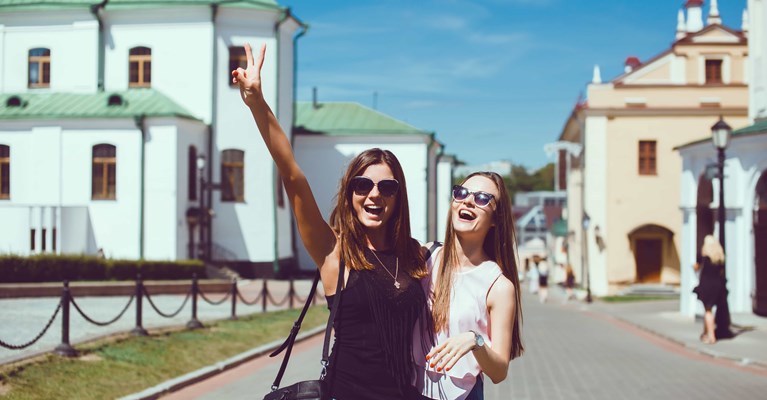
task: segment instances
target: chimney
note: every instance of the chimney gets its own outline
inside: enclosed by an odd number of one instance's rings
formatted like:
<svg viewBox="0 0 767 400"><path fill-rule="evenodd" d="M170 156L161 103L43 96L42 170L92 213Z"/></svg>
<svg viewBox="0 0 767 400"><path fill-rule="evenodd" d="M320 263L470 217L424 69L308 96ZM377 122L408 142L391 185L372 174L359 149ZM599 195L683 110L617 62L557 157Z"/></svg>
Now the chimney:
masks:
<svg viewBox="0 0 767 400"><path fill-rule="evenodd" d="M633 71L636 67L637 67L642 64L641 63L638 57L634 56L630 56L626 58L625 63L624 71L625 73L629 73Z"/></svg>
<svg viewBox="0 0 767 400"><path fill-rule="evenodd" d="M313 90L312 103L314 109L320 108L319 107L317 99L317 87L313 87Z"/></svg>
<svg viewBox="0 0 767 400"><path fill-rule="evenodd" d="M687 20L686 24L687 32L691 33L701 31L703 28L702 6L704 2L703 0L687 0L685 4L685 8L687 9Z"/></svg>
<svg viewBox="0 0 767 400"><path fill-rule="evenodd" d="M686 35L686 28L684 12L680 9L678 12L678 20L676 32L676 39L678 40L684 38Z"/></svg>
<svg viewBox="0 0 767 400"><path fill-rule="evenodd" d="M722 23L721 17L720 17L718 9L718 0L712 0L711 2L708 19L707 20L707 24L711 25L713 24L717 24L721 25Z"/></svg>
<svg viewBox="0 0 767 400"><path fill-rule="evenodd" d="M602 82L600 69L599 65L594 65L593 72L592 83L595 84L601 84Z"/></svg>

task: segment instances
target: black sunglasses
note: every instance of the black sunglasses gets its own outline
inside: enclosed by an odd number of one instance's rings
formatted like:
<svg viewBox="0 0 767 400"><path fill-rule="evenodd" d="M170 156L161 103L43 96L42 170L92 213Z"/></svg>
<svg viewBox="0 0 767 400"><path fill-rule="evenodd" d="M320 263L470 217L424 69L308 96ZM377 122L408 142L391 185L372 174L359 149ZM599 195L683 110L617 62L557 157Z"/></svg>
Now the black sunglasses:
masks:
<svg viewBox="0 0 767 400"><path fill-rule="evenodd" d="M481 191L471 192L466 188L460 185L454 185L452 191L452 196L455 201L463 201L467 199L470 195L474 195L474 202L477 206L482 207L486 207L495 197L494 195L486 192Z"/></svg>
<svg viewBox="0 0 767 400"><path fill-rule="evenodd" d="M371 192L374 186L377 186L379 191L383 196L388 197L392 196L397 193L399 186L399 182L394 179L382 179L376 183L370 178L363 176L355 176L350 181L350 187L354 192L355 194L363 196Z"/></svg>

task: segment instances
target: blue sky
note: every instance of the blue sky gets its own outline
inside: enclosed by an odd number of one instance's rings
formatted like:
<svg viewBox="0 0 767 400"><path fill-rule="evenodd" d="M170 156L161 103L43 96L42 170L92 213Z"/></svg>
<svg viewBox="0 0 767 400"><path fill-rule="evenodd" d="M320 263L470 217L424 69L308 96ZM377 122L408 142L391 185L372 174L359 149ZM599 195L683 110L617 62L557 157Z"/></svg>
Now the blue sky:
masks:
<svg viewBox="0 0 767 400"><path fill-rule="evenodd" d="M535 170L548 162L542 146L556 140L575 102L591 78L594 64L600 64L603 80L613 79L622 72L624 59L632 54L644 61L667 49L674 40L678 12L684 0L494 0L476 1L454 0L278 0L311 27L299 41L297 100L311 100L312 87L318 87L319 101L355 101L380 111L424 130L436 132L436 138L447 146L445 151L470 164L506 159ZM719 0L719 10L725 25L739 29L746 0ZM703 15L709 12L707 0Z"/></svg>

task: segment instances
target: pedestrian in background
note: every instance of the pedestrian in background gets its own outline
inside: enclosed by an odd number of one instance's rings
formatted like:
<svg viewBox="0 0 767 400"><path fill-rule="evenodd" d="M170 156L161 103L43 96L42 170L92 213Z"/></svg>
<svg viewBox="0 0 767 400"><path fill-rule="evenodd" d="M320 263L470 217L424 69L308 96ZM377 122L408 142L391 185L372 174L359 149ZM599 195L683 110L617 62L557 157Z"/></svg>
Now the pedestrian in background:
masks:
<svg viewBox="0 0 767 400"><path fill-rule="evenodd" d="M540 303L544 303L547 301L548 293L548 287L549 267L545 257L541 257L537 254L533 256L533 263L538 275L538 294Z"/></svg>
<svg viewBox="0 0 767 400"><path fill-rule="evenodd" d="M705 236L699 259L694 265L694 269L699 272L699 285L692 290L704 306L704 326L703 332L700 337L701 341L708 344L712 344L716 342L715 329L715 323L712 309L718 302L721 296L726 296L724 273L725 254L721 245L712 235Z"/></svg>
<svg viewBox="0 0 767 400"><path fill-rule="evenodd" d="M569 263L565 265L565 280L564 284L566 294L565 303L573 298L573 292L575 279L574 272L572 267Z"/></svg>

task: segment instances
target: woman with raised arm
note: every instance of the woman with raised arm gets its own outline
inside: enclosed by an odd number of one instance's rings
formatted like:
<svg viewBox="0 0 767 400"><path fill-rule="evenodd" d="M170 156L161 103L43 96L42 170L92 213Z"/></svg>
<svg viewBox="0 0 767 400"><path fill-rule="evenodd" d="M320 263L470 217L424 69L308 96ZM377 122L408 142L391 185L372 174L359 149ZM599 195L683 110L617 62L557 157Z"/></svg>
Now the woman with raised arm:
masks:
<svg viewBox="0 0 767 400"><path fill-rule="evenodd" d="M425 364L418 382L424 395L434 399L483 399L483 374L496 383L503 381L507 376L510 361L523 353L521 338L521 322L522 316L519 281L515 251L515 234L510 199L502 177L494 172L477 172L468 176L464 183L453 187L451 208L449 212L444 246L432 251L426 264L432 276L428 282L437 343L425 357Z"/></svg>
<svg viewBox="0 0 767 400"><path fill-rule="evenodd" d="M246 44L247 69L232 70L233 82L239 85L241 97L252 113L259 131L280 173L293 211L301 238L309 254L319 267L321 278L328 301L339 292L343 292L334 324L335 336L327 379L332 396L336 399L409 399L422 397L412 385L416 372L413 357L413 332L418 322L429 321L426 297L418 280L427 274L419 243L410 235L408 202L404 174L396 157L388 150L370 149L352 159L341 181L329 223L323 219L306 177L296 161L289 141L263 96L260 74L266 50L263 45L255 63L250 45ZM339 273L346 274L343 288L336 288Z"/></svg>

